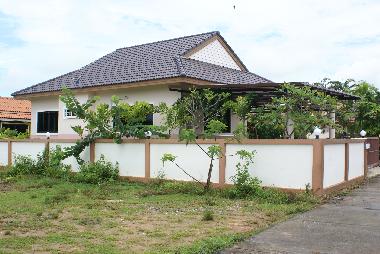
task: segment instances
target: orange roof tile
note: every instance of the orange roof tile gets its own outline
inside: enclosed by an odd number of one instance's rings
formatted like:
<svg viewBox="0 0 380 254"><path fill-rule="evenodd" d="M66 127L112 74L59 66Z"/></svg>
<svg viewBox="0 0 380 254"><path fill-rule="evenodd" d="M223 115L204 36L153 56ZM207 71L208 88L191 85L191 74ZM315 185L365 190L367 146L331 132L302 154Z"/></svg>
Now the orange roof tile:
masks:
<svg viewBox="0 0 380 254"><path fill-rule="evenodd" d="M30 120L31 118L31 102L27 100L17 100L13 98L7 97L0 97L0 118L17 119L25 119Z"/></svg>

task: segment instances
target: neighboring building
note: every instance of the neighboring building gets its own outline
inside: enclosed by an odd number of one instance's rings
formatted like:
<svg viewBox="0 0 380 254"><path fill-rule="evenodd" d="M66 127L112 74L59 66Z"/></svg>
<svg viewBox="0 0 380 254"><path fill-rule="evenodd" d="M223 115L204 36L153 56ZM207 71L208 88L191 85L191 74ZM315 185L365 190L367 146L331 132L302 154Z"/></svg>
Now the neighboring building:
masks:
<svg viewBox="0 0 380 254"><path fill-rule="evenodd" d="M19 132L29 132L30 128L31 116L31 102L27 100L17 100L13 98L5 97L0 97L0 128L15 130Z"/></svg>
<svg viewBox="0 0 380 254"><path fill-rule="evenodd" d="M223 38L218 31L206 33L118 49L77 70L21 90L12 94L17 98L24 98L32 101L32 112L31 131L32 137L42 136L47 132L53 133L62 138L70 138L77 137L71 127L82 123L71 114L59 99L60 91L64 86L73 90L80 101L84 102L89 98L96 95L101 97L100 102L111 103L111 95L117 95L126 102L131 103L138 101L145 101L156 105L161 102L172 104L181 96L185 89L193 86L213 88L240 92L255 89L278 87L278 84L248 71L246 67ZM234 129L237 123L237 117L233 115L225 121L229 126L230 131ZM163 119L156 113L153 117L153 123L159 125Z"/></svg>

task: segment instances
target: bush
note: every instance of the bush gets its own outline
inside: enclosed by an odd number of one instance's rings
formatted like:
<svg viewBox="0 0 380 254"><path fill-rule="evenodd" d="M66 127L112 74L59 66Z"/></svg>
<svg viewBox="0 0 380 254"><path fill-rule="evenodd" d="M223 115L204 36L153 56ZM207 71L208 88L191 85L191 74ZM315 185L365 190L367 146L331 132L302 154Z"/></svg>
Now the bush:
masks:
<svg viewBox="0 0 380 254"><path fill-rule="evenodd" d="M13 165L11 166L9 171L8 174L9 176L30 175L43 175L43 168L38 165L37 161L31 158L31 156L20 155L16 155L14 161Z"/></svg>
<svg viewBox="0 0 380 254"><path fill-rule="evenodd" d="M80 166L80 172L76 176L76 180L79 182L98 184L117 180L119 176L118 162L115 166L111 163L106 161L103 155L101 155L100 159L95 162L85 163Z"/></svg>
<svg viewBox="0 0 380 254"><path fill-rule="evenodd" d="M70 166L66 165L62 163L62 158L63 152L61 148L57 145L56 149L51 149L48 155L48 151L46 150L42 153L38 154L36 160L32 159L31 156L19 155L15 155L15 160L8 173L9 176L33 175L40 176L46 176L56 178L65 178L69 177L70 173Z"/></svg>
<svg viewBox="0 0 380 254"><path fill-rule="evenodd" d="M205 221L210 221L214 220L214 214L212 210L208 209L206 209L203 213L202 220Z"/></svg>
<svg viewBox="0 0 380 254"><path fill-rule="evenodd" d="M12 130L8 128L6 129L2 128L1 130L0 128L0 139L25 139L29 137L29 133L26 132L24 133L17 132L16 130Z"/></svg>
<svg viewBox="0 0 380 254"><path fill-rule="evenodd" d="M231 178L235 186L229 190L229 196L233 198L245 198L251 196L258 195L262 192L261 181L256 177L251 176L248 170L249 166L253 163L253 159L256 152L249 152L244 150L240 150L235 154L242 160L236 166L236 174Z"/></svg>

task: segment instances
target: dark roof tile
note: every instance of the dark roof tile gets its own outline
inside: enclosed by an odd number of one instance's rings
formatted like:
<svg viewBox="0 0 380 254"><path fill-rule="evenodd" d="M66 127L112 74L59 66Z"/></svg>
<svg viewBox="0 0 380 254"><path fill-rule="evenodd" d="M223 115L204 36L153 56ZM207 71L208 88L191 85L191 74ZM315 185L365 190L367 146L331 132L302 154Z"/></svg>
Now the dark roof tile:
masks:
<svg viewBox="0 0 380 254"><path fill-rule="evenodd" d="M246 71L240 71L216 65L181 57L182 56L205 41L216 35L220 36L218 31L206 33L173 39L118 49L83 67L77 70L24 89L12 94L15 95L21 95L61 90L63 86L72 89L126 83L184 76L215 82L227 84L237 84L242 82L245 84L252 84L271 81Z"/></svg>

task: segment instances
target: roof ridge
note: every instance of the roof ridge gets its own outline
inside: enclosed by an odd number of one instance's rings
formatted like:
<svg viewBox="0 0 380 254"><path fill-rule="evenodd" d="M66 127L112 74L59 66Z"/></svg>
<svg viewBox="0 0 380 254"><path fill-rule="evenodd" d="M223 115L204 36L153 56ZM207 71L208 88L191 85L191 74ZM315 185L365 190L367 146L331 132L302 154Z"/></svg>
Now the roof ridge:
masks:
<svg viewBox="0 0 380 254"><path fill-rule="evenodd" d="M185 36L173 38L172 39L160 40L152 42L140 44L135 45L126 47L118 48L115 50L119 50L123 49L136 47L148 45L157 43L161 42L165 42L175 40L187 38L192 37L203 35L210 34L215 35L221 33L218 31L210 31L212 32L208 32L197 34Z"/></svg>

